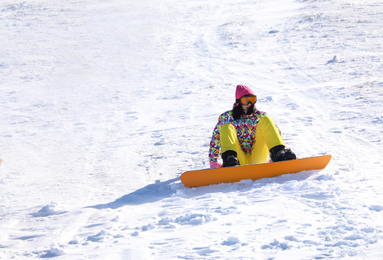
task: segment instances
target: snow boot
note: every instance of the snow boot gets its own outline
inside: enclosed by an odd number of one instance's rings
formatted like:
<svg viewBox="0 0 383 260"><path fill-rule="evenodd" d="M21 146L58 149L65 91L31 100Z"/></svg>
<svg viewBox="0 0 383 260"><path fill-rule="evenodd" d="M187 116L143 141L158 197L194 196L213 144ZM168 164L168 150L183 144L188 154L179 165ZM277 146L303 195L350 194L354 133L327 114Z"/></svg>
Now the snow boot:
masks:
<svg viewBox="0 0 383 260"><path fill-rule="evenodd" d="M283 145L280 145L276 146L271 149L270 150L270 156L272 161L275 162L290 160L294 160L296 159L296 155L289 149L286 149Z"/></svg>
<svg viewBox="0 0 383 260"><path fill-rule="evenodd" d="M238 166L240 165L239 161L237 157L237 153L235 151L229 150L225 152L222 155L223 162L222 167L227 167Z"/></svg>

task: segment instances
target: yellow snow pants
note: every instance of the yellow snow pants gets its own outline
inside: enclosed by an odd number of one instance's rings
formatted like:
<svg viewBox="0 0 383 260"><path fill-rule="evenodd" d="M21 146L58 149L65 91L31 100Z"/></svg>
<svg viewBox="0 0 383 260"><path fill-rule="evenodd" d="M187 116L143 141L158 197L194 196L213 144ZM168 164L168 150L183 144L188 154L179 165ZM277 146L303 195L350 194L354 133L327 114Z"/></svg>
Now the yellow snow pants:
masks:
<svg viewBox="0 0 383 260"><path fill-rule="evenodd" d="M269 155L269 150L277 145L281 145L285 146L285 144L279 130L275 125L274 121L268 116L265 116L260 119L258 123L256 131L255 142L251 152L245 154L241 148L237 136L235 127L229 123L222 126L220 130L221 154L229 150L236 151L237 153L237 157L241 165L245 165L265 163L268 161Z"/></svg>

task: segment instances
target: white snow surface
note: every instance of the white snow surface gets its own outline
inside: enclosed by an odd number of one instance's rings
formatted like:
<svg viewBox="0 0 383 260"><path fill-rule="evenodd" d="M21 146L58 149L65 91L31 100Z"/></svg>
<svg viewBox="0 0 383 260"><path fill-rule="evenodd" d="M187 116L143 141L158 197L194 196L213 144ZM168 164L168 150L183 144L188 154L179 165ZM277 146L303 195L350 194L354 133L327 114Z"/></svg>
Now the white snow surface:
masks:
<svg viewBox="0 0 383 260"><path fill-rule="evenodd" d="M383 169L382 165L383 101L383 2L378 0L258 0L164 1L92 0L29 1L3 0L0 4L0 157L3 161L0 168L0 259L52 258L57 259L383 259ZM280 128L287 144L300 158L326 154L334 156L327 168L321 171L309 171L261 180L194 188L184 187L179 178L184 171L207 168L210 137L220 113L232 108L236 84L248 84L258 95L257 109L268 113Z"/></svg>

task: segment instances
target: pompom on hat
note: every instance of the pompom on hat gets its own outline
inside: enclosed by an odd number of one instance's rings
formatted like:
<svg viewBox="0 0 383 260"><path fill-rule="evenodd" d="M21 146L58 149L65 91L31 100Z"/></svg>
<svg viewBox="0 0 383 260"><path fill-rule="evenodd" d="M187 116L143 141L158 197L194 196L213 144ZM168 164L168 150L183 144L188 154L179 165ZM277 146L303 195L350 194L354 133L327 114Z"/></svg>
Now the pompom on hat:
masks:
<svg viewBox="0 0 383 260"><path fill-rule="evenodd" d="M251 95L256 96L254 92L248 87L244 85L240 84L241 85L237 85L235 95L236 100L238 100L242 97L247 95Z"/></svg>

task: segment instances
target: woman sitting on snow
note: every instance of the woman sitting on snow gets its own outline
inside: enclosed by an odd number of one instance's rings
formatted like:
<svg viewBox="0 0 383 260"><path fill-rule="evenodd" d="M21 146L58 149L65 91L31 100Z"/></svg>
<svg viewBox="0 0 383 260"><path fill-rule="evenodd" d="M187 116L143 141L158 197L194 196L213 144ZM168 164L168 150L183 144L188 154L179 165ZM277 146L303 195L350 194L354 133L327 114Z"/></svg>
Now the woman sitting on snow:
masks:
<svg viewBox="0 0 383 260"><path fill-rule="evenodd" d="M268 162L269 154L272 161L275 162L296 159L296 155L289 149L284 148L286 147L280 132L271 118L264 113L256 109L255 104L257 100L256 96L250 88L244 85L237 85L235 94L236 102L232 110L224 113L219 116L218 122L214 129L210 145L209 155L210 159L210 167L214 168L264 163ZM222 165L217 161L221 149Z"/></svg>

